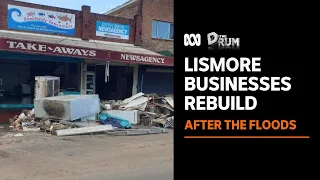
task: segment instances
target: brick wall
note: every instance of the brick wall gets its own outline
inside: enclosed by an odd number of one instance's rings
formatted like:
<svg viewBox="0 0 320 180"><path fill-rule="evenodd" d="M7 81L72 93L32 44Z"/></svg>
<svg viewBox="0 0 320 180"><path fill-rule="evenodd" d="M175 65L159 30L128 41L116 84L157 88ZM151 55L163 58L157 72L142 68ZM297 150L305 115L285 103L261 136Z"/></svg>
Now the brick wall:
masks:
<svg viewBox="0 0 320 180"><path fill-rule="evenodd" d="M173 40L152 39L152 20L156 20L169 22L173 22L173 0L139 0L135 2L111 13L109 15L113 16L122 17L132 18L135 16L142 15L141 32L140 32L137 24L136 34L141 34L141 39L136 39L136 45L140 45L145 48L156 52L169 50L169 51L173 52ZM140 9L141 5L143 7Z"/></svg>
<svg viewBox="0 0 320 180"><path fill-rule="evenodd" d="M142 15L143 19L142 28L142 46L154 51L164 51L168 50L172 52L173 52L173 41L171 40L165 40L153 39L152 36L152 20L156 20L169 22L173 22L173 0L143 0L142 5Z"/></svg>
<svg viewBox="0 0 320 180"><path fill-rule="evenodd" d="M28 3L10 0L0 0L0 29L8 30L7 22L8 18L7 9L8 4L16 5L21 6L40 9L55 11L67 13L75 14L76 18L76 32L73 37L79 38L83 38L85 40L91 39L98 40L103 40L117 42L134 43L135 38L135 28L136 22L132 19L128 19L120 17L109 16L100 14L90 13L90 6L83 6L81 11L67 9L42 5ZM96 20L106 21L111 22L130 25L130 36L129 40L124 40L109 38L99 37L95 36L96 30ZM29 30L25 32L30 32Z"/></svg>
<svg viewBox="0 0 320 180"><path fill-rule="evenodd" d="M130 19L134 19L135 15L140 14L140 2L139 0L135 2L126 6L125 8L122 8L109 14L109 15L113 16L126 18Z"/></svg>

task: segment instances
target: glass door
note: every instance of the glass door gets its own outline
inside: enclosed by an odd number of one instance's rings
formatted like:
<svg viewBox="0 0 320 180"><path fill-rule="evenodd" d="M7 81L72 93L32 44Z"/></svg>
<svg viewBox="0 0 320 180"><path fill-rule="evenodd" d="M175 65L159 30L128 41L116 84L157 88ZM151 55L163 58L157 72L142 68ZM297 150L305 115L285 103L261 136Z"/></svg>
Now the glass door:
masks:
<svg viewBox="0 0 320 180"><path fill-rule="evenodd" d="M87 76L86 80L87 78L86 89L86 94L95 94L95 72L87 72Z"/></svg>

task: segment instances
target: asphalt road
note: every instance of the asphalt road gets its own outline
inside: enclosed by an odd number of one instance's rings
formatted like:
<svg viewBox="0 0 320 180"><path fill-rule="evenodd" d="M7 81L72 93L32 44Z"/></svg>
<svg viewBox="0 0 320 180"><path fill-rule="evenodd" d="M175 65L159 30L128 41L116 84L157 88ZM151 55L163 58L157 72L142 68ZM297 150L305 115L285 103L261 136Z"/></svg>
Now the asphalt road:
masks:
<svg viewBox="0 0 320 180"><path fill-rule="evenodd" d="M42 133L26 132L0 132L0 168L1 180L19 180L23 179L42 180L126 180L168 180L173 179L173 133L137 136L121 136L93 135L81 136L59 137ZM14 136L11 134L17 134L22 133L24 136Z"/></svg>

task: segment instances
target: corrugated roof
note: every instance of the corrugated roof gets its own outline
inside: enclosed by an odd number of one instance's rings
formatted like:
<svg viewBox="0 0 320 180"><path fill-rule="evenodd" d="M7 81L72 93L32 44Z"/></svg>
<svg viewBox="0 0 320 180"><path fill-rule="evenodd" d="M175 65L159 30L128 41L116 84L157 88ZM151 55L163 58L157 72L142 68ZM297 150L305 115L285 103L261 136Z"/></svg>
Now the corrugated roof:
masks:
<svg viewBox="0 0 320 180"><path fill-rule="evenodd" d="M74 46L86 48L97 49L105 50L116 51L131 53L136 53L140 54L153 55L162 56L162 55L143 48L126 43L120 43L104 41L97 41L95 40L85 41L79 38L63 37L61 36L47 35L31 33L21 32L14 31L0 30L0 38L5 38L19 40L34 41L46 43L57 44L69 46Z"/></svg>

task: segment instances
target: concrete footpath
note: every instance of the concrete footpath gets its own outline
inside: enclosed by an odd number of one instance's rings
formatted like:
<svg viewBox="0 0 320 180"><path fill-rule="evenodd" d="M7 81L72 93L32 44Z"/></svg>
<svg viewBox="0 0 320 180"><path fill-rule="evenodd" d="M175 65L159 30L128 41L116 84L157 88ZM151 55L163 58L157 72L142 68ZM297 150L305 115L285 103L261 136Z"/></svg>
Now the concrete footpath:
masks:
<svg viewBox="0 0 320 180"><path fill-rule="evenodd" d="M45 179L52 180L106 180L122 180L126 179L137 180L168 180L173 179L173 134L171 131L167 134L161 134L137 136L119 136L115 137L104 135L91 135L62 137L52 136L48 134L31 132L23 133L23 136L5 136L9 133L17 134L19 132L12 132L0 133L0 168L1 180L15 180L26 179L41 180Z"/></svg>

